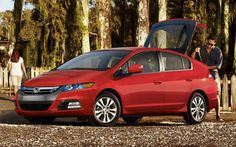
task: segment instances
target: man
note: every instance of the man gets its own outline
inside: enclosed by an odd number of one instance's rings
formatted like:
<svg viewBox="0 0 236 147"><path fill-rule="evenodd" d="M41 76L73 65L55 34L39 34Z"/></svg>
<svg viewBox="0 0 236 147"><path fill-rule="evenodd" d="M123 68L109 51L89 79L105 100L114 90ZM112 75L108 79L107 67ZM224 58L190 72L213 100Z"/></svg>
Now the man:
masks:
<svg viewBox="0 0 236 147"><path fill-rule="evenodd" d="M219 76L218 70L221 68L223 60L223 56L221 51L220 48L216 47L215 45L217 41L217 38L214 36L210 36L207 40L207 44L200 47L197 47L191 55L192 58L196 58L198 55L199 60L207 65L211 73L217 84L218 90L218 96L217 94L218 102L218 106L215 108L216 112L216 118L218 121L222 121L222 119L220 117L220 97L219 97L221 90L221 80Z"/></svg>

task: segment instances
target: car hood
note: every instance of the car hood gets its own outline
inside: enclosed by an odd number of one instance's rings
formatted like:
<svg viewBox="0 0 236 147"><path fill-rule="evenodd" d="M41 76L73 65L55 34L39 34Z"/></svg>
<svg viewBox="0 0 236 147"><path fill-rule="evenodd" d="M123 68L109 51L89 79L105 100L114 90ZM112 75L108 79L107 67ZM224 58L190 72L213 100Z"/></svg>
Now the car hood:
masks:
<svg viewBox="0 0 236 147"><path fill-rule="evenodd" d="M88 82L94 82L95 79L105 73L105 71L84 70L83 70L59 70L55 71L51 71L43 74L27 81L22 85L31 87L35 86L59 86L73 84Z"/></svg>

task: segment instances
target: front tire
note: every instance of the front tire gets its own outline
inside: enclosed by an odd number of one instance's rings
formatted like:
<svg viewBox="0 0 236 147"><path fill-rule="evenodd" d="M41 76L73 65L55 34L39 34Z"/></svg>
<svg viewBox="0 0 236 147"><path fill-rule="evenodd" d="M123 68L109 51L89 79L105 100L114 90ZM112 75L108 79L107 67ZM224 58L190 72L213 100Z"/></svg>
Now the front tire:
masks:
<svg viewBox="0 0 236 147"><path fill-rule="evenodd" d="M93 109L93 114L90 118L90 122L92 125L109 126L113 125L117 120L120 117L121 113L121 107L120 103L118 99L113 93L105 91L106 92L104 92L98 96L94 104Z"/></svg>
<svg viewBox="0 0 236 147"><path fill-rule="evenodd" d="M201 123L204 119L207 111L207 107L205 98L199 93L194 93L190 99L188 105L187 112L184 116L184 119L186 123L190 124L194 124Z"/></svg>

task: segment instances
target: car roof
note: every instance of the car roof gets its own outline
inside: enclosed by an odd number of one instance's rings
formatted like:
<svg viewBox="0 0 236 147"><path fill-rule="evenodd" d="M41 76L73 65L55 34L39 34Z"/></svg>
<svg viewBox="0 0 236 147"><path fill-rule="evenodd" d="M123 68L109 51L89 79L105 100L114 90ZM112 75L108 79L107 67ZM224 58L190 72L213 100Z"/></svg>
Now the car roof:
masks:
<svg viewBox="0 0 236 147"><path fill-rule="evenodd" d="M99 50L95 50L96 52L99 51L130 51L134 52L133 51L137 52L141 51L139 52L144 51L156 51L167 52L183 56L187 56L188 57L187 55L171 50L161 48L157 48L141 47L118 47L116 48L112 48Z"/></svg>

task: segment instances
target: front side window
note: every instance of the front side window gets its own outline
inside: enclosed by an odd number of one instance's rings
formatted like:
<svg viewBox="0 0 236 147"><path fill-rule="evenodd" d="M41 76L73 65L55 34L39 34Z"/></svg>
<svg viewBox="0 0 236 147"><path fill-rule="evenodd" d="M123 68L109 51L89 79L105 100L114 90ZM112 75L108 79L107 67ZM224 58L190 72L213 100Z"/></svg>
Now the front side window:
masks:
<svg viewBox="0 0 236 147"><path fill-rule="evenodd" d="M159 63L157 58L157 54L154 50L153 52L148 52L140 53L131 58L128 62L124 64L121 68L123 72L123 73L127 73L128 71L128 67L129 67L134 64L138 64L143 65L144 70L143 71L142 73L146 73L155 72L159 71Z"/></svg>
<svg viewBox="0 0 236 147"><path fill-rule="evenodd" d="M189 69L191 69L191 62L187 59L181 56L169 53L163 52L161 54L162 58L164 71L180 70Z"/></svg>
<svg viewBox="0 0 236 147"><path fill-rule="evenodd" d="M126 56L130 53L130 51L124 50L105 50L103 51L96 51L83 54L65 63L57 68L57 70L97 70L105 70L109 69L113 67L118 63Z"/></svg>

